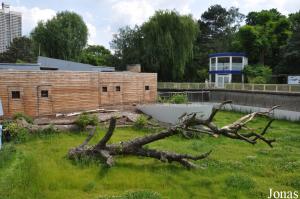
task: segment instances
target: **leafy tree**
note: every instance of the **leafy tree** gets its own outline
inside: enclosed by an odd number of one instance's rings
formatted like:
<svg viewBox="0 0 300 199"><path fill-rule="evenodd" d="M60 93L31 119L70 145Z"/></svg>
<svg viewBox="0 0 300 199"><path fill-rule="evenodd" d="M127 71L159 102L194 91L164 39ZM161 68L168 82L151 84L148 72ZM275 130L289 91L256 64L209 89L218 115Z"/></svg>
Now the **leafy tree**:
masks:
<svg viewBox="0 0 300 199"><path fill-rule="evenodd" d="M297 12L289 15L289 19L291 23L291 25L292 35L287 44L287 45L282 48L282 58L279 64L276 68L276 73L300 74L300 11Z"/></svg>
<svg viewBox="0 0 300 199"><path fill-rule="evenodd" d="M263 10L259 12L251 12L247 15L246 20L246 25L240 28L237 39L240 44L242 49L248 54L250 62L253 63L267 64L273 67L279 62L280 58L279 54L280 52L280 48L285 45L290 35L290 23L286 17L282 15L275 9L269 10Z"/></svg>
<svg viewBox="0 0 300 199"><path fill-rule="evenodd" d="M139 26L135 26L134 28L130 28L129 26L125 26L127 27L120 28L118 32L118 34L113 35L113 39L110 44L111 48L115 51L112 61L112 65L116 67L117 69L122 70L126 69L126 65L128 64L141 63L142 67L146 64L143 59L144 57L142 40L143 38L141 30ZM143 68L143 71L149 71L148 69L146 70Z"/></svg>
<svg viewBox="0 0 300 199"><path fill-rule="evenodd" d="M244 72L246 76L249 83L254 83L263 84L268 83L271 79L272 71L270 67L269 66L259 65L249 65L244 68Z"/></svg>
<svg viewBox="0 0 300 199"><path fill-rule="evenodd" d="M80 54L82 49L86 46L87 43L88 31L87 27L82 18L82 17L73 12L65 11L64 12L60 12L53 18L44 23L43 22L39 22L36 28L32 31L31 36L35 43L36 51L39 51L42 55L54 58L69 60L76 60Z"/></svg>
<svg viewBox="0 0 300 199"><path fill-rule="evenodd" d="M33 45L32 40L26 37L18 37L20 38L15 38L8 49L8 50L1 54L0 55L0 62L5 63L31 63L36 62L36 57L33 52Z"/></svg>
<svg viewBox="0 0 300 199"><path fill-rule="evenodd" d="M240 25L244 18L244 15L240 13L238 8L232 7L227 10L220 5L214 5L210 7L201 15L201 19L198 22L201 31L199 37L199 41L200 45L205 47L212 52L220 52L229 51L231 44L231 40L233 39L234 33L239 29Z"/></svg>
<svg viewBox="0 0 300 199"><path fill-rule="evenodd" d="M198 30L197 25L190 15L180 15L175 11L170 11L157 11L154 16L152 16L148 22L144 23L141 29L144 37L143 40L144 49L146 57L146 62L149 69L150 65L154 70L158 72L159 79L163 81L179 81L183 79L186 64L193 58L193 49Z"/></svg>
<svg viewBox="0 0 300 199"><path fill-rule="evenodd" d="M195 42L194 49L194 58L186 67L187 69L185 77L185 81L204 81L208 77L203 72L208 69L208 61L209 63L208 55L209 53L218 52L225 52L230 51L237 48L232 46L234 40L235 34L244 18L244 15L240 13L238 8L232 7L227 10L220 5L214 5L210 7L203 13L198 21L198 25L200 29L200 31Z"/></svg>
<svg viewBox="0 0 300 199"><path fill-rule="evenodd" d="M80 56L79 55L79 60L81 63L85 63L97 66L103 66L103 65L107 66L111 66L111 62L112 56L110 51L103 46L97 45L89 45L87 48L83 49Z"/></svg>

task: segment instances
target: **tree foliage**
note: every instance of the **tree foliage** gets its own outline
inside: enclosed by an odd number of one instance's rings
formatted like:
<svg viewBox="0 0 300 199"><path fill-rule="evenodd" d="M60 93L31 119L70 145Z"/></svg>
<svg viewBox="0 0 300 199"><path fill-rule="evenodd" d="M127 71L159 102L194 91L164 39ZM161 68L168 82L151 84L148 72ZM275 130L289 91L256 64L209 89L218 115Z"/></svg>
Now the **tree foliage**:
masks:
<svg viewBox="0 0 300 199"><path fill-rule="evenodd" d="M281 55L282 54L280 63L276 69L277 74L278 73L287 73L300 74L300 11L296 12L298 13L290 14L289 19L291 23L291 25L292 35L287 44L282 49Z"/></svg>
<svg viewBox="0 0 300 199"><path fill-rule="evenodd" d="M86 46L87 43L88 31L87 27L82 18L82 17L73 12L65 11L64 12L60 12L53 18L44 23L45 22L39 22L36 28L32 31L31 36L34 42L36 47L36 51L39 51L41 55L53 58L68 60L76 60L80 54L82 49Z"/></svg>
<svg viewBox="0 0 300 199"><path fill-rule="evenodd" d="M272 71L270 67L269 66L259 65L249 65L244 68L244 72L246 76L249 83L263 84L268 83L271 79Z"/></svg>
<svg viewBox="0 0 300 199"><path fill-rule="evenodd" d="M8 49L8 50L3 53L0 54L0 62L5 63L19 63L21 62L32 63L36 62L36 57L33 52L33 45L32 40L26 37L18 37L20 38L15 38Z"/></svg>
<svg viewBox="0 0 300 199"><path fill-rule="evenodd" d="M249 59L251 63L259 63L263 65L266 64L274 66L278 63L280 59L279 55L281 46L285 45L291 33L290 30L290 24L289 20L275 9L271 9L269 10L263 10L259 12L251 12L247 15L246 20L247 25L241 27L238 33L238 41L240 42L241 50L247 52Z"/></svg>
<svg viewBox="0 0 300 199"><path fill-rule="evenodd" d="M184 74L186 64L193 58L193 46L197 35L198 29L197 25L190 15L180 15L175 11L165 11L157 11L154 16L151 17L149 21L142 25L142 30L144 38L143 41L147 64L152 66L159 74L159 79L164 81L168 81L181 80Z"/></svg>
<svg viewBox="0 0 300 199"><path fill-rule="evenodd" d="M79 57L79 61L82 63L91 64L91 65L100 66L111 66L111 62L112 56L110 51L103 46L99 45L89 45L88 47L83 49Z"/></svg>
<svg viewBox="0 0 300 199"><path fill-rule="evenodd" d="M232 7L227 10L220 5L213 5L206 10L198 21L198 25L200 30L194 45L194 57L192 61L186 66L186 72L185 81L199 81L203 82L207 79L208 73L207 72L205 76L203 71L207 71L209 62L208 57L208 53L220 52L224 52L231 51L233 48L232 42L233 44L235 38L235 34L240 26L240 23L244 20L244 15L240 13L238 8Z"/></svg>
<svg viewBox="0 0 300 199"><path fill-rule="evenodd" d="M126 26L124 27L119 29L118 34L113 35L113 39L110 44L111 48L115 51L114 55L113 64L117 69L122 70L126 69L126 65L129 64L141 63L143 67L145 67L146 62L144 61L143 44L143 35L139 26L135 26L134 28L128 27L130 26ZM151 68L146 70L143 68L143 70L144 71L151 71Z"/></svg>

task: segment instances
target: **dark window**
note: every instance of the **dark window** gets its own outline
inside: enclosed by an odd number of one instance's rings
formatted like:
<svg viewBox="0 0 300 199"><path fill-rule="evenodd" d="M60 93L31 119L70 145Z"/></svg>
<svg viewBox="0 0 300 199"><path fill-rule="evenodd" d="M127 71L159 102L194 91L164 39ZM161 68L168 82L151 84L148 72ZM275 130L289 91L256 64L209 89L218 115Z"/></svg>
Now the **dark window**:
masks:
<svg viewBox="0 0 300 199"><path fill-rule="evenodd" d="M242 75L240 74L232 74L232 83L241 83L242 81Z"/></svg>
<svg viewBox="0 0 300 199"><path fill-rule="evenodd" d="M216 58L211 58L211 62L212 64L216 63Z"/></svg>
<svg viewBox="0 0 300 199"><path fill-rule="evenodd" d="M106 87L102 87L102 92L107 92L107 87L105 86Z"/></svg>
<svg viewBox="0 0 300 199"><path fill-rule="evenodd" d="M242 57L232 57L232 63L242 63L243 59L242 61Z"/></svg>
<svg viewBox="0 0 300 199"><path fill-rule="evenodd" d="M12 99L20 99L20 91L12 91Z"/></svg>
<svg viewBox="0 0 300 199"><path fill-rule="evenodd" d="M120 91L121 90L120 86L116 86L116 91Z"/></svg>
<svg viewBox="0 0 300 199"><path fill-rule="evenodd" d="M211 82L215 82L215 74L211 74Z"/></svg>
<svg viewBox="0 0 300 199"><path fill-rule="evenodd" d="M150 88L147 84L147 86L145 86L145 90L150 90Z"/></svg>
<svg viewBox="0 0 300 199"><path fill-rule="evenodd" d="M48 90L42 90L41 93L41 97L48 98Z"/></svg>

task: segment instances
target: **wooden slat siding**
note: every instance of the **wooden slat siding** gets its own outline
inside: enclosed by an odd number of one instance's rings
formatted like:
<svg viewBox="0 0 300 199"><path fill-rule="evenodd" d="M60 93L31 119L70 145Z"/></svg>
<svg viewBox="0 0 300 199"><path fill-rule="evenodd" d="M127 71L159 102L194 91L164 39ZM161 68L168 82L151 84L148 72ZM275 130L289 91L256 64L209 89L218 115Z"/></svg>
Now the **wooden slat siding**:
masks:
<svg viewBox="0 0 300 199"><path fill-rule="evenodd" d="M31 116L39 116L61 112L68 112L94 109L106 106L139 103L144 103L155 102L157 94L157 75L153 73L108 72L77 72L55 71L0 71L0 95L3 105L5 117L9 117L18 112L23 112ZM21 100L16 100L9 99L12 90L19 90L21 91ZM44 89L48 89L49 96L48 99L41 98L40 91ZM102 92L102 86L107 86L108 92L104 94ZM145 85L150 85L150 91L145 91ZM116 92L116 86L120 86L121 92Z"/></svg>

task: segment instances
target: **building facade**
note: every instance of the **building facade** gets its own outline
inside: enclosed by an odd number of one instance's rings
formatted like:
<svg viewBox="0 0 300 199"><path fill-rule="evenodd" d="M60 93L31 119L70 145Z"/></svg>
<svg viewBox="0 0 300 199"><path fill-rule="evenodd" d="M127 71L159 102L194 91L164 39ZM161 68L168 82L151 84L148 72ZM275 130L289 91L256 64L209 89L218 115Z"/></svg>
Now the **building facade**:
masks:
<svg viewBox="0 0 300 199"><path fill-rule="evenodd" d="M245 53L225 52L227 53L219 53L209 54L209 82L211 83L215 83L215 86L219 88L223 88L225 83L243 83L244 81L244 77L243 70L246 65L248 65L248 60Z"/></svg>
<svg viewBox="0 0 300 199"><path fill-rule="evenodd" d="M4 117L10 117L17 112L21 112L34 117L49 115L53 115L57 113L65 113L77 111L83 111L118 105L124 105L150 103L155 102L157 97L157 73L137 73L125 71L123 72L109 72L87 71L34 71L0 70L0 97L3 107Z"/></svg>
<svg viewBox="0 0 300 199"><path fill-rule="evenodd" d="M22 35L22 18L21 13L17 12L10 11L9 5L2 3L2 7L0 10L0 53L1 53L7 50L14 38L21 37Z"/></svg>

